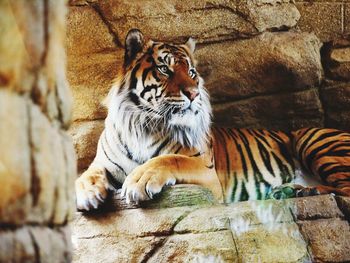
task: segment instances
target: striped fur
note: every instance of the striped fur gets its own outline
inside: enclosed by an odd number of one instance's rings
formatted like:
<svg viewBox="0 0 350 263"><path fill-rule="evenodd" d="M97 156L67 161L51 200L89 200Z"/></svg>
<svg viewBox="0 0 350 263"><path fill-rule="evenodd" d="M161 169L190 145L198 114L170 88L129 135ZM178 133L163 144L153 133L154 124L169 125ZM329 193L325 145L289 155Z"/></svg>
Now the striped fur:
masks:
<svg viewBox="0 0 350 263"><path fill-rule="evenodd" d="M225 188L225 199L227 202L236 201L241 201L251 199L265 199L272 187L276 187L282 184L290 182L294 179L294 165L292 157L290 153L290 140L288 136L281 132L262 130L236 129L220 128L213 128L214 148L215 164L217 173L221 183Z"/></svg>
<svg viewBox="0 0 350 263"><path fill-rule="evenodd" d="M350 196L350 134L346 132L333 129L308 128L304 129L301 129L293 133L294 137L294 147L296 155L304 170L315 176L319 176L325 185L320 185L315 187L303 189L300 195L320 194L333 193Z"/></svg>
<svg viewBox="0 0 350 263"><path fill-rule="evenodd" d="M328 187L303 188L302 195L332 192L349 195L350 135L339 131L327 129L305 129L297 131L291 135L282 132L252 129L233 129L211 128L211 108L208 95L201 78L195 68L196 63L193 57L194 43L191 39L186 44L178 45L150 41L145 43L142 34L137 30L130 30L125 42L125 58L123 70L115 82L107 98L108 115L105 121L105 129L100 137L96 156L89 169L76 180L77 205L79 209L87 210L98 207L106 198L110 184L118 188L122 185L122 193L128 201L140 201L149 199L161 191L164 186L179 183L199 184L210 189L218 200L227 202L266 198L271 189L293 181L295 174L295 168L292 152L295 152L304 167L313 174L321 176ZM292 150L293 137L295 142Z"/></svg>

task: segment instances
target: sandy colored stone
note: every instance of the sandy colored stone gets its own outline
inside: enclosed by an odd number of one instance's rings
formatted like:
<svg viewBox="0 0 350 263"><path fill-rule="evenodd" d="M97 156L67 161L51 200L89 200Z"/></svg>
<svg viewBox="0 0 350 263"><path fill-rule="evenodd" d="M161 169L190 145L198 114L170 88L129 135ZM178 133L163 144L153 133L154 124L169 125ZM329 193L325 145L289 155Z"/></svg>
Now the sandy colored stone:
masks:
<svg viewBox="0 0 350 263"><path fill-rule="evenodd" d="M331 79L338 80L349 81L350 79L350 41L348 41L347 45L346 45L342 47L335 47L330 50L328 54L327 61L326 66L325 64L327 74Z"/></svg>
<svg viewBox="0 0 350 263"><path fill-rule="evenodd" d="M222 126L228 126L238 128L259 128L272 129L293 130L305 127L318 127L323 126L323 111L318 92L315 88L303 91L270 95L257 96L250 98L231 102L214 104L213 107L215 125Z"/></svg>
<svg viewBox="0 0 350 263"><path fill-rule="evenodd" d="M343 218L344 216L338 207L335 198L331 195L323 195L319 196L313 196L305 198L296 198L288 200L288 204L291 210L294 217L298 220L311 220L325 218Z"/></svg>
<svg viewBox="0 0 350 263"><path fill-rule="evenodd" d="M301 15L300 19L297 26L302 31L309 32L313 32L324 42L330 41L330 40L338 38L342 35L342 3L323 1L306 1L301 3L295 3Z"/></svg>
<svg viewBox="0 0 350 263"><path fill-rule="evenodd" d="M294 26L300 17L299 13L294 4L290 0L277 1L273 0L269 1L227 1L219 0L208 2L204 2L199 0L186 2L176 0L157 2L150 1L146 2L121 0L117 1L108 1L98 2L97 5L103 16L110 24L111 29L122 41L130 28L139 28L148 36L152 36L155 40L183 41L190 36L194 37L201 42L206 42L215 41L253 35L266 30L274 28L289 28ZM225 20L225 26L221 23Z"/></svg>
<svg viewBox="0 0 350 263"><path fill-rule="evenodd" d="M109 237L89 239L77 239L73 234L73 245L75 248L73 256L73 263L84 263L88 262L99 263L115 263L143 262L147 259L154 249L161 245L165 237L153 237L131 238L122 236L117 238L115 237Z"/></svg>
<svg viewBox="0 0 350 263"><path fill-rule="evenodd" d="M64 173L62 149L57 131L52 127L49 121L36 105L30 105L29 109L30 119L30 142L32 146L32 166L32 176L33 178L31 184L33 194L32 199L32 206L30 218L31 221L40 223L47 222L54 216L54 212L56 199L55 192L56 182L59 176L63 176ZM60 190L65 191L65 188L56 190Z"/></svg>
<svg viewBox="0 0 350 263"><path fill-rule="evenodd" d="M250 227L251 225L262 224L270 224L284 222L292 222L293 220L290 211L286 208L284 203L270 200L264 201L252 202L242 202L230 204L227 206L216 206L197 209L189 214L182 220L178 223L174 229L175 233L200 232L211 232L234 228L238 231L243 228Z"/></svg>
<svg viewBox="0 0 350 263"><path fill-rule="evenodd" d="M18 1L11 3L8 1L1 1L0 6L0 22L1 26L0 51L1 56L0 71L0 87L5 87L20 91L28 91L33 83L34 79L33 76L27 76L24 65L28 63L30 52L40 56L40 52L36 52L36 50L31 48L27 51L21 30L17 21L19 19L14 11L20 9L19 6L23 5L23 1ZM39 39L32 44L36 45L43 45L39 36ZM30 12L26 15L30 18L32 17L32 12ZM38 33L40 36L40 28L38 28ZM34 12L36 11L33 5ZM42 19L42 16L37 18ZM33 62L35 64L35 58Z"/></svg>
<svg viewBox="0 0 350 263"><path fill-rule="evenodd" d="M91 54L95 53L112 52L117 49L113 41L113 37L109 32L107 27L103 21L94 8L90 6L78 7L73 6L69 8L69 12L67 18L67 23L68 23L66 44L67 50L67 54L69 57L73 56L77 56Z"/></svg>
<svg viewBox="0 0 350 263"><path fill-rule="evenodd" d="M0 230L0 262L34 262L37 260L34 246L32 238L27 228L20 228L14 231L8 230Z"/></svg>
<svg viewBox="0 0 350 263"><path fill-rule="evenodd" d="M344 6L344 34L346 35L350 34L350 3L345 3Z"/></svg>
<svg viewBox="0 0 350 263"><path fill-rule="evenodd" d="M76 209L76 204L74 196L75 196L75 192L74 183L77 176L77 160L71 136L65 132L61 132L61 140L63 148L63 152L65 163L65 168L66 174L61 176L65 178L67 187L66 192L66 200L67 206L66 217L66 221L69 222L73 220Z"/></svg>
<svg viewBox="0 0 350 263"><path fill-rule="evenodd" d="M26 226L13 230L0 230L0 262L55 262L71 262L71 247L69 235L69 232L66 227L52 229L44 227L37 227Z"/></svg>
<svg viewBox="0 0 350 263"><path fill-rule="evenodd" d="M350 230L349 225L347 221L335 218L337 219L326 220L328 219L322 219L310 221L299 221L300 230L306 241L309 245L313 260L319 262L341 262L350 261Z"/></svg>
<svg viewBox="0 0 350 263"><path fill-rule="evenodd" d="M30 144L28 137L29 127L28 112L28 102L23 98L6 90L0 90L0 117L1 121L0 130L0 146L2 154L0 156L0 182L1 186L0 211L0 223L6 223L21 224L25 222L28 213L30 209L31 199L30 193L31 181ZM11 112L10 119L8 113Z"/></svg>
<svg viewBox="0 0 350 263"><path fill-rule="evenodd" d="M233 230L233 233L236 240L236 245L240 258L240 262L266 262L270 263L275 262L307 262L309 258L305 242L299 232L298 227L295 223L281 223L283 224L263 225L259 225L238 231Z"/></svg>
<svg viewBox="0 0 350 263"><path fill-rule="evenodd" d="M66 42L68 61L67 67L68 79L71 86L74 100L73 117L74 120L94 120L106 117L106 109L102 107L101 102L107 94L111 86L112 80L117 76L117 65L121 65L123 60L124 51L121 47L117 47L111 34L103 21L98 14L95 9L90 6L78 7L70 7L67 21L68 25Z"/></svg>
<svg viewBox="0 0 350 263"><path fill-rule="evenodd" d="M76 175L75 156L74 151L67 145L72 143L65 133L52 126L49 120L41 111L37 105L29 104L30 126L30 142L32 154L32 177L31 182L32 202L32 206L29 217L30 222L44 223L62 224L66 222L68 216L73 208L73 181Z"/></svg>
<svg viewBox="0 0 350 263"><path fill-rule="evenodd" d="M338 205L340 209L347 219L349 222L350 220L350 197L341 196L337 196L335 197Z"/></svg>
<svg viewBox="0 0 350 263"><path fill-rule="evenodd" d="M325 109L325 122L326 126L331 127L336 127L339 129L350 130L350 86L348 83L332 82L327 82L324 87L321 88L320 93Z"/></svg>
<svg viewBox="0 0 350 263"><path fill-rule="evenodd" d="M206 46L197 50L196 55L199 62L198 69L205 80L208 89L214 102L219 101L226 101L230 99L240 99L254 96L259 94L280 93L299 90L318 85L320 82L322 74L322 69L319 52L320 46L320 42L313 34L303 33L286 32L284 33L265 33L255 38L231 42L225 42Z"/></svg>
<svg viewBox="0 0 350 263"><path fill-rule="evenodd" d="M231 231L219 231L219 232L196 234L192 234L174 235L167 238L160 248L157 249L153 255L149 258L147 262L179 262L238 262L238 259L234 241L233 242Z"/></svg>
<svg viewBox="0 0 350 263"><path fill-rule="evenodd" d="M97 236L112 236L117 237L121 235L139 237L153 235L169 235L172 231L173 228L177 223L181 219L194 209L193 207L175 207L177 208L155 209L129 209L107 213L85 214L77 213L74 223L73 235L77 238L87 238Z"/></svg>
<svg viewBox="0 0 350 263"><path fill-rule="evenodd" d="M68 232L63 228L51 229L44 227L33 227L29 229L31 234L34 244L37 248L38 255L38 261L43 262L70 262L72 257L71 253L71 249L70 232Z"/></svg>
<svg viewBox="0 0 350 263"><path fill-rule="evenodd" d="M102 119L106 117L107 110L101 103L106 96L111 87L113 80L117 75L117 65L121 65L124 53L118 52L110 52L108 53L88 54L88 55L73 57L68 57L68 66L67 77L72 88L72 92L74 100L73 111L73 120L91 120Z"/></svg>
<svg viewBox="0 0 350 263"><path fill-rule="evenodd" d="M75 122L70 128L69 132L72 137L75 150L77 154L78 162L78 170L82 172L83 171L88 168L91 163L95 157L97 148L97 144L100 136L104 128L104 120L95 120L97 121L79 122Z"/></svg>

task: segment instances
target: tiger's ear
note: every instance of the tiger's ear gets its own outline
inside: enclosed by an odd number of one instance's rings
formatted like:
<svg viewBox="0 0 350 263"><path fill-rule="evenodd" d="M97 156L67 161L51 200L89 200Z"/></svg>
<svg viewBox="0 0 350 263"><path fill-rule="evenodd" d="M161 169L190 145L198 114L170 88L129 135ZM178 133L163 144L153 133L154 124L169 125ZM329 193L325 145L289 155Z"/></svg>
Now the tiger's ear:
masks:
<svg viewBox="0 0 350 263"><path fill-rule="evenodd" d="M192 53L194 53L196 45L196 41L192 38L190 37L185 44L189 49L191 52Z"/></svg>
<svg viewBox="0 0 350 263"><path fill-rule="evenodd" d="M137 54L143 50L144 43L144 39L143 35L140 30L136 29L131 29L128 33L125 40L125 49L124 62L124 66L128 66L135 58Z"/></svg>

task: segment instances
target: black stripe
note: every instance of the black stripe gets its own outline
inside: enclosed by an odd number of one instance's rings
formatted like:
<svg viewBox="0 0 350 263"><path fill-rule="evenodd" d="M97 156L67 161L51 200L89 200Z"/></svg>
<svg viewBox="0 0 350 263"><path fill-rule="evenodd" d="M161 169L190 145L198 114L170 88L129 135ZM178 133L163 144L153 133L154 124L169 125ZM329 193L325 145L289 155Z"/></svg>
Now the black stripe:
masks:
<svg viewBox="0 0 350 263"><path fill-rule="evenodd" d="M140 92L140 97L144 98L146 92L149 92L153 90L153 88L156 92L154 93L157 93L157 89L161 86L159 86L155 84L151 84L153 85L145 86L144 87L141 93ZM151 97L152 99L152 96Z"/></svg>
<svg viewBox="0 0 350 263"><path fill-rule="evenodd" d="M272 174L274 174L273 169L271 165L271 162L270 155L266 149L262 144L257 138L255 138L257 143L260 155L262 158L266 168Z"/></svg>
<svg viewBox="0 0 350 263"><path fill-rule="evenodd" d="M224 152L226 163L225 161L226 167L226 176L223 176L224 180L225 180L224 185L228 185L227 184L226 180L231 177L231 168L230 157L228 151L228 145L226 142L225 135L225 133L228 138L228 134L223 129L217 128L212 128L215 129L217 136L215 136L216 145L221 145L221 148ZM221 172L217 169L220 167L221 160L216 159L215 161L216 165L216 171L217 173ZM214 154L216 155L213 157L219 157L219 153ZM218 142L219 140L219 144Z"/></svg>
<svg viewBox="0 0 350 263"><path fill-rule="evenodd" d="M110 162L115 165L118 169L124 173L125 176L126 174L126 173L122 167L110 158L107 154L103 145L103 141L102 140L101 145L102 149L105 155Z"/></svg>
<svg viewBox="0 0 350 263"><path fill-rule="evenodd" d="M350 175L350 166L346 165L341 165L334 167L326 171L324 171L321 173L323 178L327 181L327 179L326 178L331 175L337 173L349 173L349 177ZM347 180L350 182L350 176Z"/></svg>
<svg viewBox="0 0 350 263"><path fill-rule="evenodd" d="M233 187L231 195L231 201L235 201L234 199L236 191L237 191L238 183L237 174L238 173L234 172L233 177Z"/></svg>
<svg viewBox="0 0 350 263"><path fill-rule="evenodd" d="M272 151L272 155L276 162L277 162L279 168L280 174L281 179L282 177L282 183L286 183L291 181L293 177L289 172L287 167L279 157L273 152Z"/></svg>
<svg viewBox="0 0 350 263"><path fill-rule="evenodd" d="M122 183L116 180L114 176L113 176L111 172L106 169L106 174L108 181L115 189L119 189L122 188Z"/></svg>
<svg viewBox="0 0 350 263"><path fill-rule="evenodd" d="M130 80L131 80L130 84L130 88L132 89L136 89L138 79L136 77L136 73L139 69L141 65L142 64L136 64L131 73Z"/></svg>
<svg viewBox="0 0 350 263"><path fill-rule="evenodd" d="M169 137L168 139L167 137L158 147L154 153L151 158L153 158L157 156L158 156L161 151L170 141Z"/></svg>

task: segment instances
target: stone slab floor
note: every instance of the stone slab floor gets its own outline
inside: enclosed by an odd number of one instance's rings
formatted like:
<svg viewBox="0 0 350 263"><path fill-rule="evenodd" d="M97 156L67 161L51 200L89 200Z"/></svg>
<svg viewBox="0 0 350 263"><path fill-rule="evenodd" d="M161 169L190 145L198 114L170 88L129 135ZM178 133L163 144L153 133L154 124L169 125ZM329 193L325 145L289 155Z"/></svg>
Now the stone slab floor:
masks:
<svg viewBox="0 0 350 263"><path fill-rule="evenodd" d="M282 200L249 201L224 205L215 203L208 191L198 186L178 185L165 190L156 200L138 205L137 204L127 205L117 192L112 194L111 198L99 212L89 213L77 213L73 225L74 262L192 262L350 262L350 198L338 197L328 195Z"/></svg>

